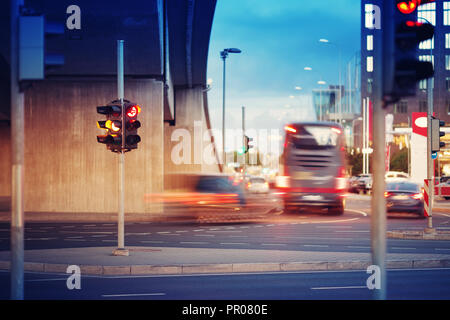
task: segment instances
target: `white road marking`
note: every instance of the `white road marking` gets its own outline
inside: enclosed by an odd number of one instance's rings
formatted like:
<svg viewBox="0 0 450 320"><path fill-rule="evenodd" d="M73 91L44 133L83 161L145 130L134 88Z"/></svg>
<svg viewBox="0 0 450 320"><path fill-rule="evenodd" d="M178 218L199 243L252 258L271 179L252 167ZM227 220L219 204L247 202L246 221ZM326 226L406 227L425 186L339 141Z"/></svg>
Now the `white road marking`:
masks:
<svg viewBox="0 0 450 320"><path fill-rule="evenodd" d="M24 281L27 282L39 282L56 281L65 281L68 279L66 278L50 278L48 279L29 279Z"/></svg>
<svg viewBox="0 0 450 320"><path fill-rule="evenodd" d="M405 247L393 247L390 249L399 250L417 250L417 248Z"/></svg>
<svg viewBox="0 0 450 320"><path fill-rule="evenodd" d="M364 216L368 216L368 214L366 212L358 210L349 209L345 209L345 211L355 212L356 213L360 214Z"/></svg>
<svg viewBox="0 0 450 320"><path fill-rule="evenodd" d="M367 287L365 286L343 286L341 287L314 287L310 289L313 290L337 290L354 289L367 289Z"/></svg>
<svg viewBox="0 0 450 320"><path fill-rule="evenodd" d="M347 248L356 249L369 249L372 247L368 246L347 246Z"/></svg>
<svg viewBox="0 0 450 320"><path fill-rule="evenodd" d="M316 228L321 229L350 229L354 227L352 226L316 226Z"/></svg>
<svg viewBox="0 0 450 320"><path fill-rule="evenodd" d="M114 234L114 232L110 232L90 231L60 231L60 233L65 234L74 234L72 233L83 234Z"/></svg>
<svg viewBox="0 0 450 320"><path fill-rule="evenodd" d="M286 244L278 243L263 243L260 245L265 246L286 246Z"/></svg>
<svg viewBox="0 0 450 320"><path fill-rule="evenodd" d="M179 230L181 231L176 231L176 233L186 233L189 231L183 230Z"/></svg>
<svg viewBox="0 0 450 320"><path fill-rule="evenodd" d="M200 235L194 235L197 237L215 237L215 235L211 234L204 234Z"/></svg>
<svg viewBox="0 0 450 320"><path fill-rule="evenodd" d="M219 243L222 245L248 245L248 243L237 243L229 242L225 242L223 243Z"/></svg>
<svg viewBox="0 0 450 320"><path fill-rule="evenodd" d="M147 233L125 233L125 236L146 236L152 234L149 232L145 232Z"/></svg>
<svg viewBox="0 0 450 320"><path fill-rule="evenodd" d="M310 247L325 248L329 248L329 246L327 245L304 245L304 247Z"/></svg>
<svg viewBox="0 0 450 320"><path fill-rule="evenodd" d="M346 231L342 230L338 230L333 232L340 233L368 233L371 231L369 230L344 230Z"/></svg>
<svg viewBox="0 0 450 320"><path fill-rule="evenodd" d="M135 294L115 294L103 295L101 296L106 298L117 297L131 297L148 296L163 296L167 294L163 293L143 293L137 294L137 293Z"/></svg>
<svg viewBox="0 0 450 320"><path fill-rule="evenodd" d="M436 251L450 251L450 248L435 248Z"/></svg>
<svg viewBox="0 0 450 320"><path fill-rule="evenodd" d="M180 244L208 244L208 242L192 242L186 241L188 242L180 242Z"/></svg>

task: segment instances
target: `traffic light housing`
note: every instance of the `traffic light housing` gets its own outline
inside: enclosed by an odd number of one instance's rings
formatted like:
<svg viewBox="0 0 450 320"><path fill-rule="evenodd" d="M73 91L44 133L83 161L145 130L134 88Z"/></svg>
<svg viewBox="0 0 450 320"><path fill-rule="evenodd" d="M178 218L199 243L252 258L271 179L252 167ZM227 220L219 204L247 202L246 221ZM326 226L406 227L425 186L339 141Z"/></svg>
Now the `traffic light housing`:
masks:
<svg viewBox="0 0 450 320"><path fill-rule="evenodd" d="M137 120L138 116L141 111L141 107L134 103L125 103L124 106L125 113L124 114L125 119L124 134L125 143L124 148L129 151L137 148L138 144L141 140L140 136L137 134L137 130L142 126L139 120Z"/></svg>
<svg viewBox="0 0 450 320"><path fill-rule="evenodd" d="M137 130L141 127L141 123L137 119L138 115L141 111L140 106L134 103L128 101L124 101L123 104L118 99L105 106L97 106L97 113L107 116L105 120L97 121L97 127L106 130L105 134L97 136L97 142L107 145L107 149L113 152L130 151L137 148L137 144L141 141L141 137L137 134Z"/></svg>
<svg viewBox="0 0 450 320"><path fill-rule="evenodd" d="M432 117L431 124L431 151L432 153L439 152L442 147L443 149L446 145L445 142L441 141L441 137L445 136L445 132L441 131L441 127L445 126L445 122L441 120L433 118Z"/></svg>
<svg viewBox="0 0 450 320"><path fill-rule="evenodd" d="M383 98L386 103L394 103L400 100L401 98L415 95L417 83L434 75L434 71L432 62L418 60L418 48L420 43L433 38L434 34L434 26L429 23L418 22L417 8L421 5L428 3L434 2L434 0L392 0L383 2L384 5L382 30L383 34Z"/></svg>
<svg viewBox="0 0 450 320"><path fill-rule="evenodd" d="M253 138L249 138L248 136L244 136L244 154L248 153L251 148L253 148L253 146L249 143L253 141Z"/></svg>
<svg viewBox="0 0 450 320"><path fill-rule="evenodd" d="M107 149L116 152L120 151L122 148L122 106L119 101L115 101L105 106L97 106L97 113L104 115L106 115L106 120L97 121L97 126L98 128L106 130L105 134L97 136L97 142L107 145Z"/></svg>
<svg viewBox="0 0 450 320"><path fill-rule="evenodd" d="M19 80L43 80L45 77L45 71L51 68L62 66L65 62L64 56L60 54L54 54L47 52L45 43L47 38L60 36L64 35L64 24L60 23L54 23L47 21L43 15L38 16L21 16L19 19Z"/></svg>

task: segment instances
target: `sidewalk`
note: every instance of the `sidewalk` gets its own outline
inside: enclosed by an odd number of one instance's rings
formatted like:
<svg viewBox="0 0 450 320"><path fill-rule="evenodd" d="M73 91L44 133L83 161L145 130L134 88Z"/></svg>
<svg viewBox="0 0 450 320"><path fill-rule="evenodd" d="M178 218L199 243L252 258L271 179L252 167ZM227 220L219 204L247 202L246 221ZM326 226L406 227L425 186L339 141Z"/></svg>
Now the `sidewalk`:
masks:
<svg viewBox="0 0 450 320"><path fill-rule="evenodd" d="M130 252L130 256L112 256L113 247L95 247L91 248L79 248L36 250L26 250L25 255L25 271L57 273L65 273L69 265L79 265L83 274L101 275L190 274L225 273L299 271L364 270L372 263L370 253L321 252L266 250L205 249L193 248L132 247L127 248ZM399 269L432 268L450 267L450 254L387 254L387 268ZM10 266L10 252L0 252L0 269L8 270Z"/></svg>

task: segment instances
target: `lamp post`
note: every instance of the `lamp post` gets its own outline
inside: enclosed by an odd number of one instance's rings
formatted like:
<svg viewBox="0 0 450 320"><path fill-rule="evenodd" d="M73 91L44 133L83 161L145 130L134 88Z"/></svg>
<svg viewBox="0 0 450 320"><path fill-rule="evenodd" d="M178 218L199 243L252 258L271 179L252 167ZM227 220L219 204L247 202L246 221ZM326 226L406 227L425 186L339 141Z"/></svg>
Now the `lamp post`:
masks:
<svg viewBox="0 0 450 320"><path fill-rule="evenodd" d="M236 48L227 48L220 52L220 55L223 61L223 100L222 121L222 145L223 163L224 167L226 163L225 141L225 102L226 74L226 57L227 59L229 53L241 53L241 50Z"/></svg>
<svg viewBox="0 0 450 320"><path fill-rule="evenodd" d="M342 54L342 50L341 46L333 42L331 42L327 39L321 38L323 39L319 39L319 42L322 43L336 46L339 52L339 67L338 65L339 71L339 119L338 118L338 113L336 113L336 122L342 123L342 79L341 68Z"/></svg>

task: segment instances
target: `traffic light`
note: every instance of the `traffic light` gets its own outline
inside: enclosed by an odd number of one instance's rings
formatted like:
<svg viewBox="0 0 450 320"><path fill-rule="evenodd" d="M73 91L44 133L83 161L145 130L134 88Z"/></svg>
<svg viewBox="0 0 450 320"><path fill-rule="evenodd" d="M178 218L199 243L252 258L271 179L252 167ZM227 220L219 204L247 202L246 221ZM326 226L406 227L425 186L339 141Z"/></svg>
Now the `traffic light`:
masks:
<svg viewBox="0 0 450 320"><path fill-rule="evenodd" d="M254 141L253 140L253 138L249 138L248 136L244 136L244 154L248 153L251 148L253 148L252 144L251 146L250 143L250 142Z"/></svg>
<svg viewBox="0 0 450 320"><path fill-rule="evenodd" d="M119 101L115 101L105 106L97 106L97 113L104 115L106 115L106 120L101 121L97 121L98 128L106 130L106 134L104 135L97 136L97 140L99 143L106 144L108 149L114 152L119 152L122 148L122 107Z"/></svg>
<svg viewBox="0 0 450 320"><path fill-rule="evenodd" d="M64 56L59 54L52 54L46 51L45 40L50 37L56 37L64 34L64 25L61 23L52 23L45 20L44 16L21 16L19 19L19 80L41 80L45 78L45 70L64 65Z"/></svg>
<svg viewBox="0 0 450 320"><path fill-rule="evenodd" d="M445 136L445 132L441 131L441 127L445 126L445 122L441 120L433 118L432 117L431 124L431 134L432 132L431 139L431 145L432 153L439 152L442 147L443 149L446 145L445 142L441 142L441 137Z"/></svg>
<svg viewBox="0 0 450 320"><path fill-rule="evenodd" d="M383 34L383 98L386 103L394 103L404 97L415 95L417 83L422 80L432 77L434 73L432 62L424 61L420 61L417 56L419 44L426 40L432 39L434 35L434 26L429 23L418 22L417 8L421 5L428 3L434 2L434 0L392 0L388 1L383 1L384 9L382 30Z"/></svg>
<svg viewBox="0 0 450 320"><path fill-rule="evenodd" d="M140 136L137 134L137 130L141 127L141 123L136 119L141 111L141 107L134 103L124 103L125 115L125 149L130 150L137 149L137 145L141 140Z"/></svg>
<svg viewBox="0 0 450 320"><path fill-rule="evenodd" d="M141 127L141 123L136 119L141 111L141 108L138 104L132 103L126 100L122 103L118 99L105 106L97 106L97 113L105 115L107 120L97 121L98 128L106 130L106 134L97 136L97 140L99 143L106 144L108 149L114 152L129 151L137 149L137 145L141 140L140 136L137 134L137 130Z"/></svg>

